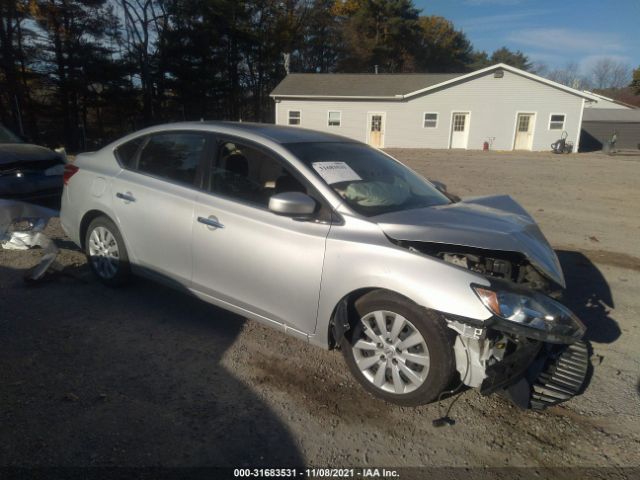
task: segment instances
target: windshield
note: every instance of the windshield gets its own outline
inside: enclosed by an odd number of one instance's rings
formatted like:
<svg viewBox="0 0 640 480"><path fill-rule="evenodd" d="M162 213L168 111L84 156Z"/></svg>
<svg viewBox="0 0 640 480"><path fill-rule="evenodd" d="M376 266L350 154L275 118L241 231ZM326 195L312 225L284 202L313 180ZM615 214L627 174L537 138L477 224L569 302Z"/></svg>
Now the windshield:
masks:
<svg viewBox="0 0 640 480"><path fill-rule="evenodd" d="M0 126L0 144L3 143L23 143L21 139L10 131L1 125Z"/></svg>
<svg viewBox="0 0 640 480"><path fill-rule="evenodd" d="M355 211L367 217L400 210L450 204L449 199L423 178L408 168L377 150L365 145L356 143L300 143L284 145L288 150L314 170L316 174L336 192Z"/></svg>

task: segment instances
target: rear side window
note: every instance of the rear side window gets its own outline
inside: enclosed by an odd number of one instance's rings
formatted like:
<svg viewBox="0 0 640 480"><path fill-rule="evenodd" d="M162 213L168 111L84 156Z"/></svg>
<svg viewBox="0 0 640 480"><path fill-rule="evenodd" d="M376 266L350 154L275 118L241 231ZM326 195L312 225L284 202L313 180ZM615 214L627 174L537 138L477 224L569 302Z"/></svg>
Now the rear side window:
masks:
<svg viewBox="0 0 640 480"><path fill-rule="evenodd" d="M122 167L130 169L135 169L135 163L136 155L141 145L143 144L146 137L139 137L121 145L117 148L115 152L116 156Z"/></svg>
<svg viewBox="0 0 640 480"><path fill-rule="evenodd" d="M159 134L151 136L140 152L138 161L137 170L154 176L190 185L195 185L196 173L206 146L206 136L198 133L177 132L173 133Z"/></svg>

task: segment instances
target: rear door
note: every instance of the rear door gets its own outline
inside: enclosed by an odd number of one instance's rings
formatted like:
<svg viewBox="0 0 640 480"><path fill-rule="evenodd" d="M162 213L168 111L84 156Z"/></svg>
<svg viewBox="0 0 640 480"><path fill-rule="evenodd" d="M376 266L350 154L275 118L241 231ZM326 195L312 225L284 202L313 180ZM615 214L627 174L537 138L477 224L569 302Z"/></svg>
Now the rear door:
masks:
<svg viewBox="0 0 640 480"><path fill-rule="evenodd" d="M125 159L124 169L114 178L113 203L119 225L131 257L137 266L160 278L177 280L183 285L189 285L192 271L191 252L194 202L202 177L202 160L208 147L209 135L203 132L173 131L149 135L141 140L135 154ZM127 143L118 149L126 150ZM119 157L122 165L124 159Z"/></svg>
<svg viewBox="0 0 640 480"><path fill-rule="evenodd" d="M276 154L260 146L238 139L221 137L218 142L216 158L211 158L212 166L205 191L197 195L193 227L193 255L194 261L193 288L205 294L254 314L261 318L306 333L313 333L315 328L326 239L330 226L330 213L302 176ZM268 210L268 200L274 193L297 191L307 193L320 203L316 218L306 221L278 215Z"/></svg>

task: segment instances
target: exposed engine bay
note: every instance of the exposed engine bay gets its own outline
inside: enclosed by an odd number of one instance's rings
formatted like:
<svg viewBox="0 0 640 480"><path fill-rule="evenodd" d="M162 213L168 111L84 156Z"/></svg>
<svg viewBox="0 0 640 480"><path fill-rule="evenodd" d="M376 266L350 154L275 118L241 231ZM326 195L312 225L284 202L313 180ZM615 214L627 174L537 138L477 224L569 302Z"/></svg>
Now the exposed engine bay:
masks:
<svg viewBox="0 0 640 480"><path fill-rule="evenodd" d="M485 275L516 283L553 296L558 296L560 292L559 287L550 280L544 277L527 259L524 255L518 252L493 251L479 248L423 242L398 241L397 244L410 250L435 257L457 266Z"/></svg>

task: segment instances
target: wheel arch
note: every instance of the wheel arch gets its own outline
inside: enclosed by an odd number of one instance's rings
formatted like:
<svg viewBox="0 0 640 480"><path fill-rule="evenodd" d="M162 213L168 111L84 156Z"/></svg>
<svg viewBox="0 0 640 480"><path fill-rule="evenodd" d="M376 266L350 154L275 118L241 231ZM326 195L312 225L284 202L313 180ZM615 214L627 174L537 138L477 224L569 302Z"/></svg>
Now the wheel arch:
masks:
<svg viewBox="0 0 640 480"><path fill-rule="evenodd" d="M327 336L329 349L334 349L340 345L343 336L348 334L348 332L353 326L354 322L359 320L355 312L355 302L363 296L371 292L376 291L387 292L419 306L415 301L399 292L385 288L377 287L363 287L352 291L343 296L333 309L328 326Z"/></svg>
<svg viewBox="0 0 640 480"><path fill-rule="evenodd" d="M80 235L80 246L84 252L85 247L86 235L88 228L92 221L99 217L103 216L107 218L111 221L117 226L117 224L113 218L102 210L94 209L88 211L84 214L80 223L79 233Z"/></svg>

